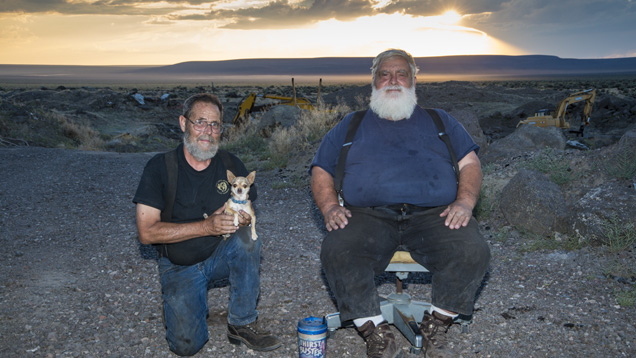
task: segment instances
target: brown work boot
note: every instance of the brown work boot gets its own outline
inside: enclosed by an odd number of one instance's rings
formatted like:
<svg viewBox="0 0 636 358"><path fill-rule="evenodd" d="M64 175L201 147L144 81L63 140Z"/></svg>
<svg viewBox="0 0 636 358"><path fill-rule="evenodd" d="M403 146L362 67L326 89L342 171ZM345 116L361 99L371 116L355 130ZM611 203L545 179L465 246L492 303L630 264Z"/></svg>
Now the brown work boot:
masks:
<svg viewBox="0 0 636 358"><path fill-rule="evenodd" d="M273 350L281 346L280 340L275 336L270 334L270 332L263 330L259 327L256 321L249 324L241 326L236 326L228 324L228 338L231 344L239 345L239 344L244 343L249 348L258 351L268 351Z"/></svg>
<svg viewBox="0 0 636 358"><path fill-rule="evenodd" d="M369 320L363 325L357 328L363 337L367 344L367 358L394 358L401 357L402 350L398 349L395 337L386 321L384 321L376 327L373 322Z"/></svg>
<svg viewBox="0 0 636 358"><path fill-rule="evenodd" d="M438 312L433 312L432 314L425 312L420 328L423 338L423 346L427 358L439 358L452 357L453 353L448 348L447 339L446 334L449 328L453 323L453 318L439 314Z"/></svg>

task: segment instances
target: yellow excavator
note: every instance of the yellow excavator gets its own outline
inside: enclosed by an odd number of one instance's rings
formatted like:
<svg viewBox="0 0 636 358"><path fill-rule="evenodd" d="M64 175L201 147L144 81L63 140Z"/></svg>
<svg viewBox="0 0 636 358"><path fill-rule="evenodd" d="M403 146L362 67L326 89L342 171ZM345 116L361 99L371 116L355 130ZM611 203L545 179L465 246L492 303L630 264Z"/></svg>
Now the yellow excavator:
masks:
<svg viewBox="0 0 636 358"><path fill-rule="evenodd" d="M239 104L235 115L232 122L235 126L241 124L248 116L251 112L256 111L263 110L276 105L284 105L295 106L301 109L313 110L314 107L309 99L302 97L297 97L294 82L294 78L292 78L292 84L293 96L291 97L280 96L276 95L251 93L242 100ZM254 106L257 98L261 98L277 100L279 102L274 102L258 106ZM317 101L319 103L322 81L320 78L318 90Z"/></svg>
<svg viewBox="0 0 636 358"><path fill-rule="evenodd" d="M582 137L585 126L589 125L593 105L596 95L596 89L589 89L574 93L559 102L555 111L551 112L545 109L538 112L533 116L519 122L517 126L518 127L523 124L527 124L542 127L555 126L559 128L566 129L570 129L570 122L566 120L566 116L571 115L568 111L568 107L572 104L581 101L585 101L585 105L582 113L581 114L581 123L579 131L570 131Z"/></svg>

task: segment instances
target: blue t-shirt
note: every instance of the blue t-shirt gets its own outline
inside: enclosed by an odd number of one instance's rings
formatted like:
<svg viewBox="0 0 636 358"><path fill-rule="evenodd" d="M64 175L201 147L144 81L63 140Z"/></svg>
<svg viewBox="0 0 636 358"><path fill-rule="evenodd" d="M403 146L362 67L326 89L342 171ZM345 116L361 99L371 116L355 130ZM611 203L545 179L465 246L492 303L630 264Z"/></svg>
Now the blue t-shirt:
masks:
<svg viewBox="0 0 636 358"><path fill-rule="evenodd" d="M349 205L363 207L389 205L406 203L426 207L448 205L456 199L457 191L456 179L450 155L445 144L438 136L438 132L434 122L427 112L417 105L413 114L409 119L394 121L380 118L371 110L367 111L357 131L347 157L343 187L343 196ZM345 140L347 129L353 115L352 112L325 135L310 167L318 166L327 171L334 177L339 153ZM478 152L479 147L459 122L444 111L438 110L446 131L449 136L458 161L472 151Z"/></svg>

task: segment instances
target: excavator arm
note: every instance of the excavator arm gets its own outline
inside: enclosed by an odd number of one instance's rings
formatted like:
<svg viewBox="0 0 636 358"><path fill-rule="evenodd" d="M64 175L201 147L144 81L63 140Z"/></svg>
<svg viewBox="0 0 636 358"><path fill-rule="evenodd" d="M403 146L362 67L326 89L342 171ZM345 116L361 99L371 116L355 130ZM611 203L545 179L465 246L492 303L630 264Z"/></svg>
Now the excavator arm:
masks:
<svg viewBox="0 0 636 358"><path fill-rule="evenodd" d="M232 123L236 125L237 124L243 121L246 116L250 113L255 103L257 94L251 93L241 101L237 107L237 111L233 119Z"/></svg>
<svg viewBox="0 0 636 358"><path fill-rule="evenodd" d="M569 129L571 125L566 119L567 110L570 105L578 102L585 101L585 106L583 110L580 130L576 133L582 134L585 126L589 125L592 109L596 94L596 89L589 89L584 91L573 93L559 102L555 111L549 114L548 115L544 109L533 116L519 122L517 127L523 124L528 124L543 127L554 126L565 129Z"/></svg>
<svg viewBox="0 0 636 358"><path fill-rule="evenodd" d="M589 94L589 98L586 101L583 113L583 122L581 125L581 131L583 131L583 128L589 125L591 118L592 109L596 94L595 90L591 90L593 91Z"/></svg>
<svg viewBox="0 0 636 358"><path fill-rule="evenodd" d="M257 97L275 100L279 101L262 106L258 106L258 109L262 109L276 105L284 105L295 106L301 109L312 110L314 107L309 99L302 97L297 97L294 81L292 77L292 86L293 96L290 97L266 94L261 94L251 93L240 102L237 108L237 111L232 122L234 125L238 125L242 123L252 111L257 110L255 106ZM320 92L322 84L322 79L320 79L318 91L318 102L320 99Z"/></svg>

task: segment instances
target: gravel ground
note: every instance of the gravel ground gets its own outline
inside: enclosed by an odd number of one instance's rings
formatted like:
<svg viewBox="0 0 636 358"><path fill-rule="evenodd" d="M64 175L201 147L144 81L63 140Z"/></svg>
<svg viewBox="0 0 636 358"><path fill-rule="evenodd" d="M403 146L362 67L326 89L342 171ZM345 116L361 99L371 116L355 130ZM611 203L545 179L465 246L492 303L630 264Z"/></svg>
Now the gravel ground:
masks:
<svg viewBox="0 0 636 358"><path fill-rule="evenodd" d="M138 244L132 200L142 169L150 154L123 154L22 147L0 149L0 251L0 357L175 357L167 348L161 319L160 290L153 248ZM634 253L610 254L596 247L569 252L553 251L520 252L519 237L515 232L484 222L481 229L491 245L493 257L491 267L476 305L476 312L469 333L462 333L456 325L448 332L452 348L457 357L636 357L635 309L617 304L616 294L634 285L634 277L618 277L606 274L618 267L634 268ZM274 352L262 353L229 344L225 335L228 288L223 283L209 292L210 316L209 320L210 340L197 357L298 357L296 327L298 320L309 315L322 316L336 310L321 273L319 251L322 235L322 222L307 187L274 189L272 185L284 180L280 171L258 172L259 199L257 203L258 231L263 241L261 275L260 318L283 340L283 346ZM353 328L339 329L328 342L327 355L331 357L365 357L365 344ZM429 277L419 273L406 288L417 299L426 300L430 295ZM378 277L379 292L386 295L394 289L394 280L389 274ZM411 357L406 340L398 334L406 357Z"/></svg>

